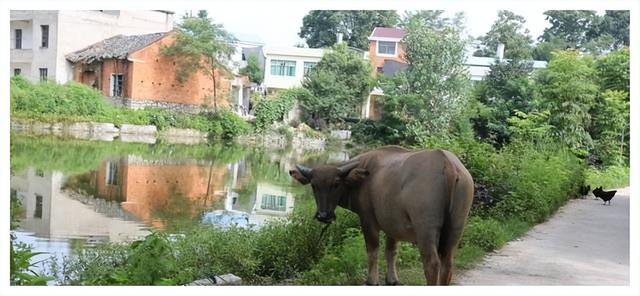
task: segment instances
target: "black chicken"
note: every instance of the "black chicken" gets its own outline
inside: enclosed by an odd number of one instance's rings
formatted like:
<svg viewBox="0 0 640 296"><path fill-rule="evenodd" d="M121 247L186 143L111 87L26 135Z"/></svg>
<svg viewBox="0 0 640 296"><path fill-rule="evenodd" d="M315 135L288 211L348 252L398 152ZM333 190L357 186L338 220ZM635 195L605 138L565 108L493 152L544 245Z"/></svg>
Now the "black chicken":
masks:
<svg viewBox="0 0 640 296"><path fill-rule="evenodd" d="M608 191L604 191L602 188L602 186L596 188L592 191L595 196L602 199L604 201L603 205L607 204L607 202L610 206L610 202L612 198L613 198L617 191L616 190Z"/></svg>
<svg viewBox="0 0 640 296"><path fill-rule="evenodd" d="M585 185L587 186L580 186L580 190L579 192L582 198L585 199L588 194L590 190L590 185Z"/></svg>

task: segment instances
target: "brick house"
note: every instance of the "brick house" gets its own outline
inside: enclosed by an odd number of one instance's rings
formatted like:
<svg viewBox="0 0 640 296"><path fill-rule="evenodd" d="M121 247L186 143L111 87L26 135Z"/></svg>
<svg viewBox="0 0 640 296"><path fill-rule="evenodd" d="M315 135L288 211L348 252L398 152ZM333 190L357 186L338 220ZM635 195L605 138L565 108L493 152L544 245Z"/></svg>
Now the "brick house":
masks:
<svg viewBox="0 0 640 296"><path fill-rule="evenodd" d="M92 86L98 89L113 102L134 108L153 107L167 108L185 111L198 111L202 105L213 106L213 89L211 79L199 71L195 72L185 83L179 83L176 79L177 68L173 57L165 56L160 53L161 47L171 45L175 39L172 32L128 36L117 35L66 55L67 60L73 64L73 80ZM239 79L224 76L217 71L216 75L217 93L216 99L218 107L229 106L231 83Z"/></svg>

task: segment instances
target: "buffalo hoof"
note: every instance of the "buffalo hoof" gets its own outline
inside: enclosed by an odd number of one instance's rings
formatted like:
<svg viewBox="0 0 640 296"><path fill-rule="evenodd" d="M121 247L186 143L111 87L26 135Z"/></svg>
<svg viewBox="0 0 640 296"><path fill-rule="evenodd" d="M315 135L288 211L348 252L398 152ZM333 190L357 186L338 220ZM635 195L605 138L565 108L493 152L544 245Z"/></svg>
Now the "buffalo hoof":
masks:
<svg viewBox="0 0 640 296"><path fill-rule="evenodd" d="M380 285L378 283L374 283L367 280L365 283L365 285L370 286L376 286Z"/></svg>
<svg viewBox="0 0 640 296"><path fill-rule="evenodd" d="M386 285L391 286L397 286L402 284L400 282L396 280L397 281L391 281L393 282L386 281Z"/></svg>

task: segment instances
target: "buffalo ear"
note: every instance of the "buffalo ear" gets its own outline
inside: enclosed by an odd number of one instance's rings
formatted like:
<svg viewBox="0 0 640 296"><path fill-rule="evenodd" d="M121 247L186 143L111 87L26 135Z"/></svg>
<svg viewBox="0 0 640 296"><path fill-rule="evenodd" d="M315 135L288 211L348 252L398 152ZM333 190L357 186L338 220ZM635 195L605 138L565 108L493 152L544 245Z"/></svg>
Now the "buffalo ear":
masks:
<svg viewBox="0 0 640 296"><path fill-rule="evenodd" d="M369 171L363 168L353 168L346 177L345 180L347 184L356 184L360 182L366 178L369 174Z"/></svg>
<svg viewBox="0 0 640 296"><path fill-rule="evenodd" d="M305 185L309 183L310 182L309 179L308 179L302 175L302 173L297 170L290 170L289 172L290 176L297 180L299 182L303 185Z"/></svg>

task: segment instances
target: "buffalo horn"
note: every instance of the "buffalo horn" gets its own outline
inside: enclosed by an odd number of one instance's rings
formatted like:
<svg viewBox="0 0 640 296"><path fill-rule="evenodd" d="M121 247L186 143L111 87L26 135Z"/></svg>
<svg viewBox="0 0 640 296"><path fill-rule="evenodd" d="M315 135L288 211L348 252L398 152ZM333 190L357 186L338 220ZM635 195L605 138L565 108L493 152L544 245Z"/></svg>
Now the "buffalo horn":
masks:
<svg viewBox="0 0 640 296"><path fill-rule="evenodd" d="M341 175L345 175L351 171L351 170L359 165L359 161L353 161L355 162L350 162L338 167L339 174Z"/></svg>
<svg viewBox="0 0 640 296"><path fill-rule="evenodd" d="M297 169L305 178L310 179L311 179L311 175L312 169L308 167L302 165L296 164L296 167Z"/></svg>

